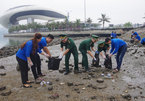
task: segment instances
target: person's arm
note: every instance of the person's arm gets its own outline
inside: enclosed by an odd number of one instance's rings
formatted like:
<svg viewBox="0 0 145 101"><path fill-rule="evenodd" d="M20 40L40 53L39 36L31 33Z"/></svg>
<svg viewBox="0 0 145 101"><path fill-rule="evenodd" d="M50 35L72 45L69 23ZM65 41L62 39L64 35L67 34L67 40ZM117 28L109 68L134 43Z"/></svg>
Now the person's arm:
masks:
<svg viewBox="0 0 145 101"><path fill-rule="evenodd" d="M67 54L68 53L70 49L66 49L64 53L63 52L63 56Z"/></svg>
<svg viewBox="0 0 145 101"><path fill-rule="evenodd" d="M27 57L28 65L29 63L30 67L34 64L32 62L30 58L31 57Z"/></svg>
<svg viewBox="0 0 145 101"><path fill-rule="evenodd" d="M100 54L105 60L106 56L102 53L104 52L100 52Z"/></svg>
<svg viewBox="0 0 145 101"><path fill-rule="evenodd" d="M95 58L93 54L92 54L90 50L88 50L87 53L93 58Z"/></svg>
<svg viewBox="0 0 145 101"><path fill-rule="evenodd" d="M49 51L47 47L43 47L43 51L51 57L50 51Z"/></svg>
<svg viewBox="0 0 145 101"><path fill-rule="evenodd" d="M91 48L95 53L95 51L94 47L91 47Z"/></svg>

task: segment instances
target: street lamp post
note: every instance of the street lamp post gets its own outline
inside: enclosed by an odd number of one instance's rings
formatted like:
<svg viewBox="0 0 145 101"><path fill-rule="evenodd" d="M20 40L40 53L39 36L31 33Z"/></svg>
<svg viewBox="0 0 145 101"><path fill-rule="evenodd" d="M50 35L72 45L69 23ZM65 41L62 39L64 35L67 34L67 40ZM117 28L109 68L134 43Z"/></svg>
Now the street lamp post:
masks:
<svg viewBox="0 0 145 101"><path fill-rule="evenodd" d="M85 28L86 26L86 0L84 0L84 18Z"/></svg>

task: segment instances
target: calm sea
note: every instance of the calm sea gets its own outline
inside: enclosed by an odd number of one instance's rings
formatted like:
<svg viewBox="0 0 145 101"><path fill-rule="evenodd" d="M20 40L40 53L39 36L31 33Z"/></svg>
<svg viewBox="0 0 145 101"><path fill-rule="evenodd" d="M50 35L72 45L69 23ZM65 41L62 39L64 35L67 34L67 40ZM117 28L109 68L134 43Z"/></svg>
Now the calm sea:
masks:
<svg viewBox="0 0 145 101"><path fill-rule="evenodd" d="M0 28L0 48L7 46L17 46L21 44L25 41L29 40L30 38L14 37L3 37L5 36L3 35L8 33L7 30L1 30Z"/></svg>

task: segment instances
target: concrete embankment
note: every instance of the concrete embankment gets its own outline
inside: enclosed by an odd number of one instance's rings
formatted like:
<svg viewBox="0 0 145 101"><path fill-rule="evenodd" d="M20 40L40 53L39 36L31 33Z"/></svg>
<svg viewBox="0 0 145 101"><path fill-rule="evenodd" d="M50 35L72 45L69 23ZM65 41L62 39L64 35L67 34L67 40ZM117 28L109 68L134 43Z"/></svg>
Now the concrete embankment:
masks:
<svg viewBox="0 0 145 101"><path fill-rule="evenodd" d="M86 36L90 36L91 34L95 34L102 37L102 36L107 37L105 36L109 36L112 31L112 30L95 30L91 31L62 31L48 32L40 32L43 36L47 36L49 34L53 34L51 35L57 36L61 34L68 34L70 36L74 36L79 37L83 36L81 37ZM34 36L35 33L17 33L15 34L7 34L3 36L5 37L30 37ZM124 32L122 30L114 30L115 31L116 31L117 34L120 35Z"/></svg>

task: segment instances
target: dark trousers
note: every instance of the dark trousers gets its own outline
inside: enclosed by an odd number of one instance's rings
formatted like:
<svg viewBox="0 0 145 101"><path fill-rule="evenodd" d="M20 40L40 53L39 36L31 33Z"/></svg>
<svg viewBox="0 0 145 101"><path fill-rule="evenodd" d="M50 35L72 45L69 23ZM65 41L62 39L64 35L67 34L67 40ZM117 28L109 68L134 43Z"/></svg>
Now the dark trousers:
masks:
<svg viewBox="0 0 145 101"><path fill-rule="evenodd" d="M88 65L88 61L87 52L84 50L80 50L80 51L82 54L82 66L86 68L84 69L87 70L89 69Z"/></svg>
<svg viewBox="0 0 145 101"><path fill-rule="evenodd" d="M120 70L123 58L127 50L127 45L126 44L124 45L120 48L119 49L116 57L117 65L117 69Z"/></svg>
<svg viewBox="0 0 145 101"><path fill-rule="evenodd" d="M71 50L73 51L69 51L65 56L65 62L66 72L69 72L69 61L71 54L72 53L74 57L74 63L75 67L74 70L79 70L78 67L78 54L77 50Z"/></svg>
<svg viewBox="0 0 145 101"><path fill-rule="evenodd" d="M41 63L40 56L37 54L33 55L32 53L30 56L30 57L33 63L33 66L31 67L33 75L34 75L34 78L37 78L36 74L39 75L43 74L41 72Z"/></svg>
<svg viewBox="0 0 145 101"><path fill-rule="evenodd" d="M28 80L28 65L27 61L25 61L17 57L16 58L16 59L18 62L20 69L21 76L22 84L26 84Z"/></svg>

